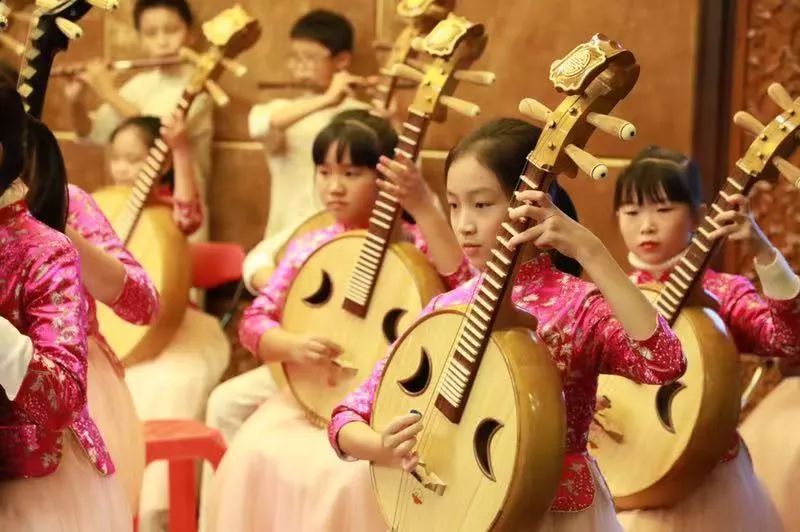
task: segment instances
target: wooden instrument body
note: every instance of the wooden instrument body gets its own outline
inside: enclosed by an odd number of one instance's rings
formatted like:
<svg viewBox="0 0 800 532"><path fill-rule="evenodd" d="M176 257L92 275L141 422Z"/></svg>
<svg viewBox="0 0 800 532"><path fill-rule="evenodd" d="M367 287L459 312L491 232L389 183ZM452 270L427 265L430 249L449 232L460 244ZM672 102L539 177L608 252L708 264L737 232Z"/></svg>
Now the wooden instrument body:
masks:
<svg viewBox="0 0 800 532"><path fill-rule="evenodd" d="M187 240L174 223L171 206L147 206L142 213L127 245L128 250L140 263L158 290L160 306L159 313L150 325L133 325L120 318L109 308L103 304L98 305L98 319L101 332L124 365L129 366L155 357L165 348L182 322L187 307L191 282L191 261ZM116 218L124 210L133 188L125 186L112 186L97 191L92 195L100 208L113 225Z"/></svg>
<svg viewBox="0 0 800 532"><path fill-rule="evenodd" d="M284 375L296 398L309 414L312 421L321 425L327 424L333 408L370 375L376 362L384 356L390 343L410 325L431 298L445 289L442 280L426 257L410 241L391 244L386 254L366 316L362 318L343 309L347 284L367 235L366 231L353 231L339 236L319 248L307 259L288 291L281 324L284 329L294 333L320 336L335 342L343 348L342 358L358 369L354 375L337 379L336 386L327 385L328 377L320 368L287 363L282 365Z"/></svg>
<svg viewBox="0 0 800 532"><path fill-rule="evenodd" d="M623 377L600 375L597 396L610 402L609 407L597 413L597 420L606 430L593 423L590 449L605 477L618 509L632 509L670 506L685 497L700 484L717 464L732 443L738 420L740 407L739 362L738 352L721 318L712 310L696 307L687 307L681 313L672 328L680 340L687 360L687 371L676 383L663 386L638 384ZM652 302L657 298L658 291L646 288L642 290ZM617 441L606 432L621 434L621 441Z"/></svg>
<svg viewBox="0 0 800 532"><path fill-rule="evenodd" d="M395 416L407 414L412 408L423 413L424 430L418 437L418 451L428 471L437 474L448 486L441 496L425 488L413 477L398 469L373 464L371 468L373 484L382 513L392 530L415 531L437 531L536 530L538 522L548 511L557 490L563 463L566 428L565 409L560 375L547 350L528 329L514 328L494 332L490 338L460 423L454 425L434 406L439 382L464 320L463 309L453 307L432 313L415 324L396 345L387 364L373 406L372 427L380 432Z"/></svg>

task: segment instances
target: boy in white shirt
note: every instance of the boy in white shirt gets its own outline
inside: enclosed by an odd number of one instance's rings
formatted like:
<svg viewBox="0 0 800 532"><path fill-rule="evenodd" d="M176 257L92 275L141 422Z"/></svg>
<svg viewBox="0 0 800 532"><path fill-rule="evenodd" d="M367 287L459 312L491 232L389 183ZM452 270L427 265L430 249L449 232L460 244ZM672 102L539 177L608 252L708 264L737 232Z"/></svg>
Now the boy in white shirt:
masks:
<svg viewBox="0 0 800 532"><path fill-rule="evenodd" d="M277 99L253 107L249 116L250 135L264 141L271 178L269 215L264 240L249 253L245 262L243 276L248 289L255 293L266 283L275 265L275 253L288 241L295 229L312 215L324 210L314 191L314 167L311 150L316 135L341 111L354 108L369 108L365 104L353 98L353 87L366 85L368 81L347 71L351 61L353 45L353 28L349 21L341 15L326 10L314 10L297 20L290 31L291 51L287 65L294 80L308 86L308 93L293 99ZM231 440L243 422L265 401L277 392L277 387L267 367L262 366L222 383L211 393L207 407L206 424L220 430L227 441Z"/></svg>

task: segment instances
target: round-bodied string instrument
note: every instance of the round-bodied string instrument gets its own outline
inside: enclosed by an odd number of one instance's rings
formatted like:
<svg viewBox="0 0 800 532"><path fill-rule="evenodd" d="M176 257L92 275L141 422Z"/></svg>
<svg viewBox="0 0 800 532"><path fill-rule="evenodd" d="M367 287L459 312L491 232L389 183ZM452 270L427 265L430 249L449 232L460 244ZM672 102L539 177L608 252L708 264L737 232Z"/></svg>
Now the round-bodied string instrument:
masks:
<svg viewBox="0 0 800 532"><path fill-rule="evenodd" d="M492 253L467 308L440 309L420 319L402 336L391 353L377 391L372 416L372 427L380 433L394 417L416 411L422 414L423 431L417 435L420 464L410 474L393 467L371 464L373 483L380 508L391 530L424 531L535 530L552 503L561 476L566 434L565 411L560 374L547 349L536 334L536 318L517 309L511 300L512 286L521 255L520 248L509 248L508 239L530 227L530 221L508 219L500 227ZM606 114L629 93L638 78L639 69L631 52L599 35L553 64L550 76L557 89L568 95L554 112L532 99L522 101L520 111L545 124L541 137L525 162L516 190L548 190L557 175L575 174L576 166L596 179L607 175L607 167L582 148L596 127L624 139L636 134L633 124ZM513 198L510 207L519 205Z"/></svg>

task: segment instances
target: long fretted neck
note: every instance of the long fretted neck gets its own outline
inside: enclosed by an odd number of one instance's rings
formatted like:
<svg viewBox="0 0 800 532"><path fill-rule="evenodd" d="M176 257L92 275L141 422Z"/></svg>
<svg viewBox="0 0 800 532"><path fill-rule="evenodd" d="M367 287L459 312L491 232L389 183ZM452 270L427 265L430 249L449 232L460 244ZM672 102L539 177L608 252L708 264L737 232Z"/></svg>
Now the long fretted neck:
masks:
<svg viewBox="0 0 800 532"><path fill-rule="evenodd" d="M159 136L149 151L143 167L136 179L128 200L121 214L114 222L114 228L121 240L127 245L150 195L160 178L163 167L169 152L169 148ZM185 90L175 110L182 113L187 113L196 94Z"/></svg>
<svg viewBox="0 0 800 532"><path fill-rule="evenodd" d="M514 220L507 218L502 224L478 286L469 306L456 342L455 350L449 361L439 385L436 407L454 424L460 421L477 374L495 322L504 305L513 305L510 296L517 269L520 265L521 246L509 250L508 242L511 237L527 229L532 223L528 220ZM516 190L548 190L554 177L527 161ZM513 198L511 207L519 205Z"/></svg>
<svg viewBox="0 0 800 532"><path fill-rule="evenodd" d="M380 109L388 109L397 87L397 77L391 74L391 70L396 58L407 55L397 48L403 48L407 49L410 45L411 40L420 33L414 26L407 26L403 30L394 43L389 59L379 75L379 81L375 88L376 95L371 102L374 107Z"/></svg>
<svg viewBox="0 0 800 532"><path fill-rule="evenodd" d="M742 194L747 195L755 182L754 178L737 168L732 176L727 178L723 186L692 239L689 247L671 273L665 283L655 304L660 313L672 326L695 288L702 278L704 272L714 254L725 239L710 239L709 234L721 226L712 219L718 214L730 209L730 205L726 199L735 194Z"/></svg>
<svg viewBox="0 0 800 532"><path fill-rule="evenodd" d="M370 215L367 238L362 246L354 269L349 280L343 305L343 309L362 318L366 315L379 273L396 227L403 211L396 197L381 190ZM403 123L396 152L413 161L417 160L421 142L430 120L429 116L417 113L411 108L407 120Z"/></svg>
<svg viewBox="0 0 800 532"><path fill-rule="evenodd" d="M26 111L32 116L38 119L42 118L45 97L55 55L58 50L46 45L45 41L47 36L43 28L45 21L37 17L29 31L17 87L19 93L22 97Z"/></svg>

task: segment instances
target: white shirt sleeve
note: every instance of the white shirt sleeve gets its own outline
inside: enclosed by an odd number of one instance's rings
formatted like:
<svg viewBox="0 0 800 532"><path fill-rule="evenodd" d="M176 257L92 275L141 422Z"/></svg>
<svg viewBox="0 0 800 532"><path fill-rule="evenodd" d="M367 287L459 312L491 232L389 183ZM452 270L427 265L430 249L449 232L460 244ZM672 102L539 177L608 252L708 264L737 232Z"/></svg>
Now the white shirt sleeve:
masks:
<svg viewBox="0 0 800 532"><path fill-rule="evenodd" d="M247 255L243 264L243 279L246 287L253 295L257 295L258 291L252 284L252 278L255 273L264 268L270 267L274 269L277 265L276 255L282 247L288 243L298 226L290 226L268 238L266 238L254 247Z"/></svg>
<svg viewBox="0 0 800 532"><path fill-rule="evenodd" d="M782 301L790 300L796 298L800 292L800 277L794 273L782 254L776 251L775 255L775 259L770 265L761 265L754 258L754 263L755 269L761 283L764 295L773 300Z"/></svg>
<svg viewBox="0 0 800 532"><path fill-rule="evenodd" d="M251 138L258 139L265 137L270 131L271 114L280 107L291 102L287 99L276 99L267 103L254 105L251 110L248 116L248 128Z"/></svg>
<svg viewBox="0 0 800 532"><path fill-rule="evenodd" d="M33 345L31 339L18 331L14 325L4 318L0 317L0 383L9 399L13 401L16 397L27 373L29 364L33 356Z"/></svg>

